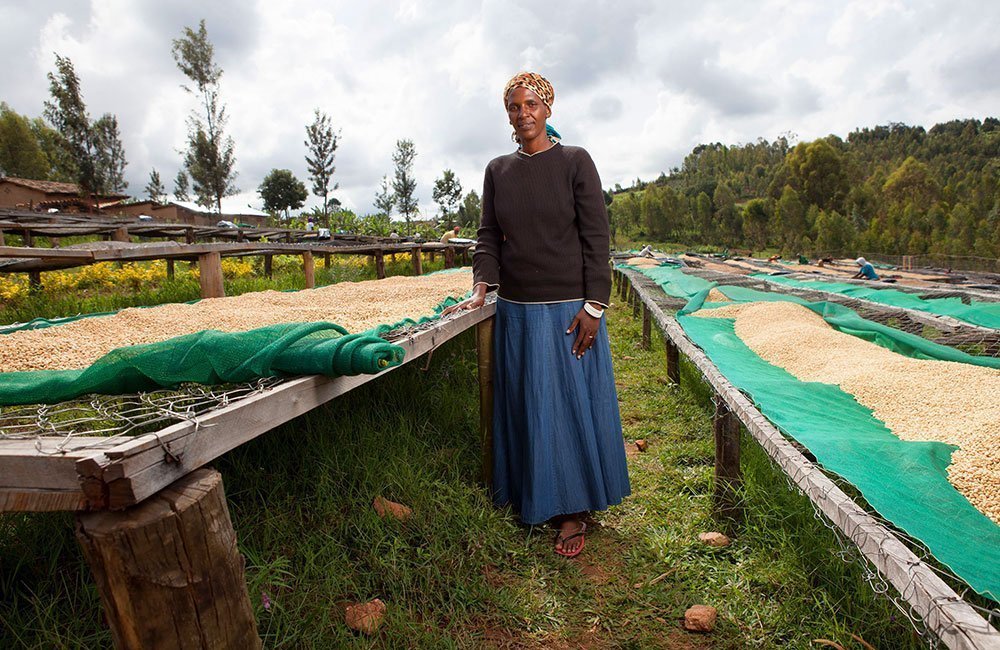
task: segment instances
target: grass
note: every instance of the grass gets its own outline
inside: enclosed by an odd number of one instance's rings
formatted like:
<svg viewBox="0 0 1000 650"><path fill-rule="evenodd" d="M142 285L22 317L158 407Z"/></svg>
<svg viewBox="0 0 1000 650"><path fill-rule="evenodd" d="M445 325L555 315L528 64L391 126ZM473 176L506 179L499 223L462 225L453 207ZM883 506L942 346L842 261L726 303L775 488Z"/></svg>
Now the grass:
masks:
<svg viewBox="0 0 1000 650"><path fill-rule="evenodd" d="M827 638L854 649L853 632L879 648L915 648L921 645L890 603L872 592L859 565L841 562L838 542L747 435L743 447L745 524L731 547L711 549L697 542L697 533L719 528L711 514L712 446L709 391L685 365L681 389L665 385L664 352L660 340L648 351L639 350L640 323L624 308L608 314L626 440L645 438L650 445L648 453L629 452L633 495L621 506L597 515L584 555L571 562L553 554L551 530L522 527L509 511L494 509L477 481L480 462L474 345L468 333L437 350L427 371L411 363L218 459L241 549L247 559L247 581L266 648L578 648L811 648L813 638ZM0 648L108 648L97 595L73 537L71 514L0 514ZM388 619L374 638L357 637L343 626L341 602L376 598L388 603ZM719 627L708 637L685 633L679 623L685 609L699 602L719 608ZM415 517L405 524L379 520L369 505L380 494L413 507Z"/></svg>

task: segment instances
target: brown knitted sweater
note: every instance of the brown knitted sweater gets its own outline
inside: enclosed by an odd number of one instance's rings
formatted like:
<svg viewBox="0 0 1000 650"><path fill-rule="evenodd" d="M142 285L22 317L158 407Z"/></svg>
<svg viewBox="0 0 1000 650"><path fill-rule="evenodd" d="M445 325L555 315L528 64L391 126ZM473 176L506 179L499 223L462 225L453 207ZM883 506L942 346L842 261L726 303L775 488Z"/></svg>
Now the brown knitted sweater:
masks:
<svg viewBox="0 0 1000 650"><path fill-rule="evenodd" d="M611 279L609 264L609 223L598 172L589 154L582 148L558 144L531 157L518 152L493 159L486 168L482 201L482 216L473 260L474 282L497 286L501 297L518 302L552 302L583 298L607 305L610 299Z"/></svg>

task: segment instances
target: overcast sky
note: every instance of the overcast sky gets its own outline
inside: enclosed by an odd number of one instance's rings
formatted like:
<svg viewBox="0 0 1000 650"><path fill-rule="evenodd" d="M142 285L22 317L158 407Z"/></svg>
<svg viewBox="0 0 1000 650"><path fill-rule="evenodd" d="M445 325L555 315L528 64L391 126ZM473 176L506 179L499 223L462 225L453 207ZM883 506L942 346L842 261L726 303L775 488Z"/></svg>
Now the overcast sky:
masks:
<svg viewBox="0 0 1000 650"><path fill-rule="evenodd" d="M432 183L446 167L455 170L465 190L481 191L482 171L489 159L513 150L500 95L507 78L523 69L538 71L552 82L557 93L551 121L566 142L589 149L608 188L675 168L698 143L719 141L730 144L794 133L800 141L893 121L926 126L956 118L982 118L1000 113L1000 1L806 1L731 2L508 0L300 1L90 0L0 0L0 99L22 114L41 116L56 52L73 60L91 116L117 114L128 161L129 193L141 195L151 169L157 168L169 191L179 166L187 116L197 101L179 87L185 80L171 57L171 40L204 17L222 69L221 94L230 115L228 131L235 140L240 194L223 207L262 206L255 190L270 168L288 168L306 182L304 131L316 107L328 113L342 137L336 160L337 198L359 213L369 212L382 175L392 173L391 156L398 138L415 141L417 190L423 214L437 212L431 198Z"/></svg>

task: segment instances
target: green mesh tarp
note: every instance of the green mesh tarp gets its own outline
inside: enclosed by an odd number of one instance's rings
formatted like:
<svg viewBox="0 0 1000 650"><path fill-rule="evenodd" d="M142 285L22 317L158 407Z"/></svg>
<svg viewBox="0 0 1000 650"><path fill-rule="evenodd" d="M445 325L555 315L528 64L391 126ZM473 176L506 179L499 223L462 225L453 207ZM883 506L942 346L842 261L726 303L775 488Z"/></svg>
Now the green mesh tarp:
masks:
<svg viewBox="0 0 1000 650"><path fill-rule="evenodd" d="M947 480L947 470L954 447L942 443L901 441L849 394L832 385L800 381L784 370L765 361L747 347L735 333L732 319L679 316L678 321L687 334L707 355L732 384L749 396L758 408L778 428L807 447L822 466L852 482L876 511L908 534L922 541L938 559L979 593L996 600L1000 599L1000 527L972 506Z"/></svg>
<svg viewBox="0 0 1000 650"><path fill-rule="evenodd" d="M1000 596L1000 527L970 504L947 480L947 470L954 446L933 442L911 442L900 440L851 395L834 385L800 381L788 372L761 359L736 336L732 319L700 318L689 314L728 303L705 303L713 283L707 282L691 294L698 283L687 283L680 268L658 267L637 270L670 288L668 294L690 298L686 307L678 313L678 323L735 387L747 394L766 417L785 433L806 446L822 466L851 482L878 513L927 546L935 557L978 592L997 601ZM719 289L735 302L764 301L790 301L805 305L823 317L832 327L914 358L948 360L998 368L1000 360L974 356L864 319L843 305L826 302L810 303L797 297L723 285Z"/></svg>
<svg viewBox="0 0 1000 650"><path fill-rule="evenodd" d="M886 305L910 309L938 315L947 316L966 322L988 328L1000 329L1000 302L990 302L971 300L969 304L965 304L957 297L925 299L913 294L893 289L882 289L840 282L821 280L800 280L782 276L773 276L766 274L753 274L754 277L789 286L835 293Z"/></svg>
<svg viewBox="0 0 1000 650"><path fill-rule="evenodd" d="M404 349L379 337L384 331L428 321L432 316L416 320L408 318L398 323L382 325L367 332L352 334L332 323L294 323L271 326L243 332L202 331L151 344L123 347L110 352L85 369L32 371L0 373L0 405L56 403L92 393L109 394L131 393L176 386L188 382L209 384L243 382L262 377L320 374L331 376L372 374L403 362ZM435 309L437 313L457 300L450 297Z"/></svg>

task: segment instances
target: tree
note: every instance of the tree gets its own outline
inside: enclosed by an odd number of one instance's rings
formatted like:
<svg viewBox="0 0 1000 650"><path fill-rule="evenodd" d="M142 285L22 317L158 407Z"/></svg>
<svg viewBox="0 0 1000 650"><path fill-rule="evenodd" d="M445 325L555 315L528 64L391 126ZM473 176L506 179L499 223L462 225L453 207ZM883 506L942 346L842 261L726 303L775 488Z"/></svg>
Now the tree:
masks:
<svg viewBox="0 0 1000 650"><path fill-rule="evenodd" d="M0 171L11 176L30 179L47 180L49 172L49 162L33 131L29 120L14 111L5 103L0 103Z"/></svg>
<svg viewBox="0 0 1000 650"><path fill-rule="evenodd" d="M71 60L56 54L56 73L48 72L47 77L49 81L52 100L44 103L44 115L61 136L61 143L73 160L76 173L76 180L84 194L99 193L101 189L95 157L94 142L89 116L82 96L79 78L76 74Z"/></svg>
<svg viewBox="0 0 1000 650"><path fill-rule="evenodd" d="M940 189L934 180L927 165L916 160L913 156L909 156L904 161L886 180L882 188L883 196L890 201L895 203L912 202L921 205L928 205L936 201L940 193Z"/></svg>
<svg viewBox="0 0 1000 650"><path fill-rule="evenodd" d="M478 226L481 219L481 199L473 189L466 196L462 204L458 209L458 223L463 227L469 228Z"/></svg>
<svg viewBox="0 0 1000 650"><path fill-rule="evenodd" d="M128 185L124 177L124 172L127 162L125 158L124 149L120 136L117 119L114 115L106 113L92 125L92 129L95 152L95 165L103 192L121 193Z"/></svg>
<svg viewBox="0 0 1000 650"><path fill-rule="evenodd" d="M743 210L743 227L744 235L756 249L763 249L767 243L768 224L770 216L769 204L766 199L755 198L746 203Z"/></svg>
<svg viewBox="0 0 1000 650"><path fill-rule="evenodd" d="M441 219L448 228L452 227L453 215L457 212L458 205L462 198L462 186L452 170L447 169L443 171L443 176L435 181L435 185L432 194L433 200L438 203L441 209Z"/></svg>
<svg viewBox="0 0 1000 650"><path fill-rule="evenodd" d="M227 117L225 107L219 101L219 80L223 71L214 61L214 48L208 38L205 21L201 19L197 32L186 26L181 38L172 40L172 53L177 66L195 85L195 89L182 85L187 92L199 96L202 104L203 117L194 111L188 120L187 149L184 154L184 166L192 181L194 191L198 198L198 203L206 207L214 207L221 214L221 199L238 191L234 183L236 175L234 170L235 162L233 138L223 135Z"/></svg>
<svg viewBox="0 0 1000 650"><path fill-rule="evenodd" d="M719 183L713 193L712 202L715 209L715 220L717 228L723 242L728 245L735 245L739 242L741 231L741 225L738 213L735 206L735 198L727 183Z"/></svg>
<svg viewBox="0 0 1000 650"><path fill-rule="evenodd" d="M174 180L174 198L178 201L189 201L189 180L187 175L183 169L178 171L178 172Z"/></svg>
<svg viewBox="0 0 1000 650"><path fill-rule="evenodd" d="M794 251L799 249L802 237L807 234L805 211L797 192L790 186L786 184L776 206L775 213L776 226L781 240L786 248Z"/></svg>
<svg viewBox="0 0 1000 650"><path fill-rule="evenodd" d="M840 207L849 189L849 182L841 153L826 140L822 139L808 144L800 143L788 154L789 179L794 189L799 190L808 204L814 204L823 209L832 209Z"/></svg>
<svg viewBox="0 0 1000 650"><path fill-rule="evenodd" d="M304 143L307 147L309 152L305 157L314 195L323 199L323 215L329 225L328 198L330 189L337 189L337 183L330 187L331 177L335 171L334 160L339 138L339 132L334 134L328 115L315 109L315 117L313 123L306 127L307 139Z"/></svg>
<svg viewBox="0 0 1000 650"><path fill-rule="evenodd" d="M406 221L408 233L412 231L411 222L414 215L419 214L418 202L415 196L416 181L413 175L413 161L416 155L412 140L397 140L397 147L392 159L395 165L395 176L392 184L395 198L395 204Z"/></svg>
<svg viewBox="0 0 1000 650"><path fill-rule="evenodd" d="M308 193L303 182L297 179L289 169L272 169L263 180L258 190L259 194L264 202L265 211L275 213L284 210L286 221L290 216L290 209L299 209L308 197Z"/></svg>
<svg viewBox="0 0 1000 650"><path fill-rule="evenodd" d="M150 200L156 203L166 203L166 192L158 172L155 168L150 172L149 181L144 189Z"/></svg>
<svg viewBox="0 0 1000 650"><path fill-rule="evenodd" d="M77 170L71 154L67 149L60 133L49 126L43 118L39 117L31 120L30 125L31 130L48 163L48 170L45 179L62 182L77 182Z"/></svg>
<svg viewBox="0 0 1000 650"><path fill-rule="evenodd" d="M375 200L375 206L378 213L389 217L395 205L395 199L390 182L387 176L383 176L381 183L380 190L376 195Z"/></svg>

